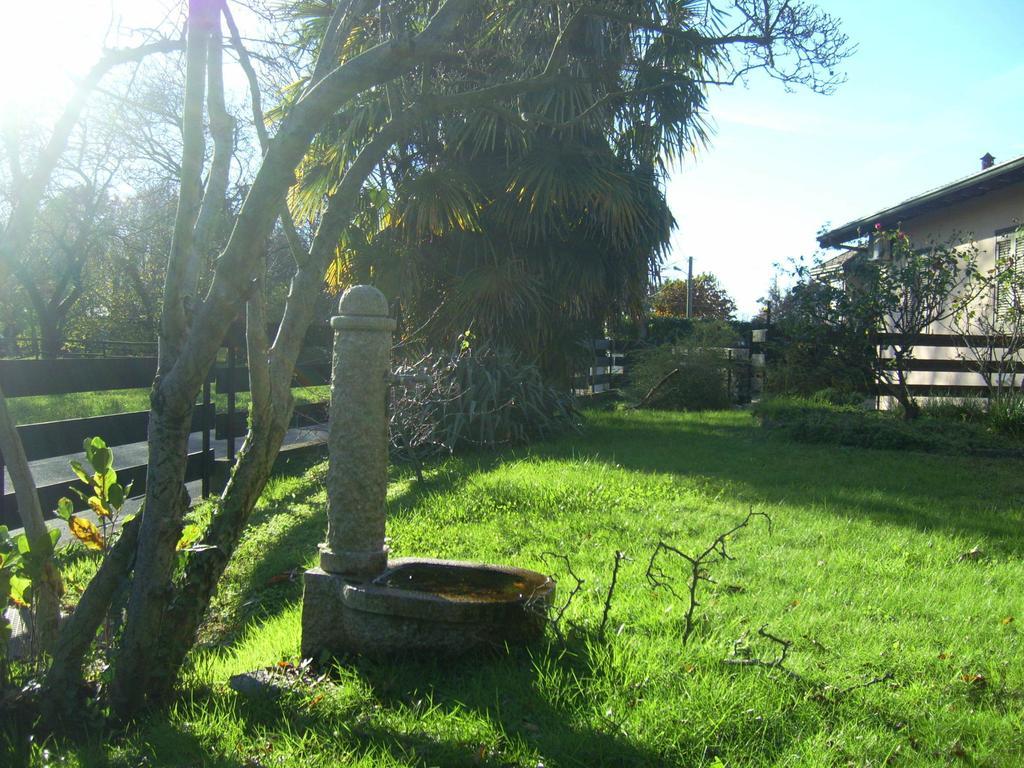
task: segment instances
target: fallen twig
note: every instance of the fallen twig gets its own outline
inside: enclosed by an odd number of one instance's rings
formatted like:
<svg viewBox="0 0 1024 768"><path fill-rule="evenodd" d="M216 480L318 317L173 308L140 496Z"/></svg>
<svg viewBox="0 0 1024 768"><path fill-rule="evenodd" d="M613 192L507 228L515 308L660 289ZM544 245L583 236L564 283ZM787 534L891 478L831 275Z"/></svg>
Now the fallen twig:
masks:
<svg viewBox="0 0 1024 768"><path fill-rule="evenodd" d="M564 561L567 573L575 582L565 601L549 620L552 629L560 640L564 640L560 624L565 613L575 598L582 591L585 581L574 572L569 557L563 554L546 551L541 554L543 558L552 558Z"/></svg>
<svg viewBox="0 0 1024 768"><path fill-rule="evenodd" d="M638 409L646 406L660 388L670 380L674 376L679 374L680 370L679 368L675 368L659 380L640 400L634 407Z"/></svg>
<svg viewBox="0 0 1024 768"><path fill-rule="evenodd" d="M683 643L687 642L693 630L695 610L700 604L697 598L697 589L701 581L715 583L708 574L705 565L711 559L733 560L726 547L727 538L747 526L754 517L764 517L771 533L771 519L765 512L756 512L751 509L743 520L731 529L718 535L708 547L697 555L692 556L663 541L658 543L651 555L646 572L648 583L655 589L662 588L666 589L677 598L682 599L672 586L671 579L657 566L657 557L663 552L675 554L690 564L690 576L688 584L688 605L684 618Z"/></svg>
<svg viewBox="0 0 1024 768"><path fill-rule="evenodd" d="M733 642L733 656L724 659L722 663L739 666L755 666L779 670L796 679L803 681L803 677L784 666L793 641L779 637L767 631L767 625L763 625L758 631L759 636L776 644L780 648L779 653L775 658L768 660L756 657L750 656L747 641L748 633L745 632Z"/></svg>
<svg viewBox="0 0 1024 768"><path fill-rule="evenodd" d="M869 687L892 680L894 676L892 672L887 672L882 675L863 682L833 691L834 695L839 696L845 695L851 691Z"/></svg>
<svg viewBox="0 0 1024 768"><path fill-rule="evenodd" d="M601 623L600 624L599 633L603 636L611 607L619 571L622 561L627 559L624 551L616 551L611 581L605 599Z"/></svg>

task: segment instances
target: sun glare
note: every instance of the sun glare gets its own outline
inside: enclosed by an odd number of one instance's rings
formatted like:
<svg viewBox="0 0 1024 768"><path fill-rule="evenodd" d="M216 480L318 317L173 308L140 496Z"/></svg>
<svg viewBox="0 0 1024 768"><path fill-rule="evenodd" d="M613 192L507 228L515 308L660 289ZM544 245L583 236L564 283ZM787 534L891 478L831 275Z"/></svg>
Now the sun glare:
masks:
<svg viewBox="0 0 1024 768"><path fill-rule="evenodd" d="M0 110L46 110L55 100L64 101L75 77L83 73L98 53L104 25L89 11L91 3L57 2L49 6L55 13L41 13L38 5L21 0L3 0L0 4Z"/></svg>
<svg viewBox="0 0 1024 768"><path fill-rule="evenodd" d="M101 55L104 42L117 42L106 39L110 30L118 26L128 28L133 25L157 25L178 0L52 0L44 6L27 0L0 0L0 118L6 114L45 114L61 107L70 95L75 78L82 76Z"/></svg>

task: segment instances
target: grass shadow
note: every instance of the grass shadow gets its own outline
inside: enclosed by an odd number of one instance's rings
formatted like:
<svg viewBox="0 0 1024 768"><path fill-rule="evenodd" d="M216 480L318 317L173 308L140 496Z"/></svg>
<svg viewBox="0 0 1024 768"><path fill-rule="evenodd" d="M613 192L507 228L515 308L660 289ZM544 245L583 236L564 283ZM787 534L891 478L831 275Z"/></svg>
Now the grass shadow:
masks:
<svg viewBox="0 0 1024 768"><path fill-rule="evenodd" d="M718 481L726 491L751 504L798 504L822 514L869 518L880 523L910 527L921 532L934 532L986 539L1005 554L1024 555L1024 538L1020 534L1024 518L1019 511L1024 500L1024 481L1018 460L797 444L762 431L751 418L749 426L736 420L667 418L662 422L648 412L632 419L592 420L587 433L579 439L537 445L533 457L564 460L583 456L632 471L706 477Z"/></svg>

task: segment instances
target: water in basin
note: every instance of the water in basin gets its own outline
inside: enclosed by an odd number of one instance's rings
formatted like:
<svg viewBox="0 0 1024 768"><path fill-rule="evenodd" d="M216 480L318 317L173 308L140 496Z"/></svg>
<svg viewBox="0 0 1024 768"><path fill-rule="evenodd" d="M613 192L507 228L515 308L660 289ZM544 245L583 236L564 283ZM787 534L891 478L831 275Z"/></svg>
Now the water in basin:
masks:
<svg viewBox="0 0 1024 768"><path fill-rule="evenodd" d="M519 575L483 568L455 567L429 563L416 563L392 568L373 581L375 585L432 594L453 601L473 601L512 602L529 598L547 581L534 583Z"/></svg>

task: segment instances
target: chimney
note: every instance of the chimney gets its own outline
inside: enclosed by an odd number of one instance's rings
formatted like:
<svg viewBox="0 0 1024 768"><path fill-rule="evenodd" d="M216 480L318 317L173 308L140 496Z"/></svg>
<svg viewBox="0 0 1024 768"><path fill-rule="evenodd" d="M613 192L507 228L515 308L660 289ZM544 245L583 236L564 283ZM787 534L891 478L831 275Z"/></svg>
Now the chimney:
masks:
<svg viewBox="0 0 1024 768"><path fill-rule="evenodd" d="M994 166L995 159L988 151L985 155L980 158L981 162L981 170L986 170Z"/></svg>

